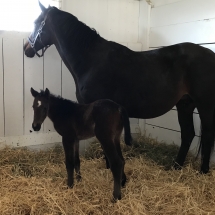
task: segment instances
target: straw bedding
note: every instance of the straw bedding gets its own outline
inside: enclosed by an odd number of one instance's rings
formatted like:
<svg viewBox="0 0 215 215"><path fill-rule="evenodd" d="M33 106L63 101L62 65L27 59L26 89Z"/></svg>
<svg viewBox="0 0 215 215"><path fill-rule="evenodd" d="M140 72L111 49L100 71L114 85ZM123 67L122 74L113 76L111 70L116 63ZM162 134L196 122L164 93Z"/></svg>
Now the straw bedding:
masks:
<svg viewBox="0 0 215 215"><path fill-rule="evenodd" d="M123 146L123 152L126 159L125 171L128 177L128 181L125 188L122 189L122 200L114 204L111 202L113 186L113 182L111 172L105 168L105 164L99 144L94 143L81 159L81 165L82 181L78 183L75 180L75 185L73 189L67 189L66 182L67 177L64 162L64 154L62 148L58 147L45 151L30 151L26 149L14 149L6 148L0 151L0 215L17 215L21 214L30 215L59 215L63 214L70 215L76 214L99 215L105 215L109 214L118 215L136 214L159 215L194 214L192 215L205 214L215 214L215 172L213 169L208 175L200 175L197 170L200 165L192 161L192 156L188 157L189 162L182 170L178 171L171 169L172 160L175 156L178 150L176 146L166 146L148 138L140 138L131 149Z"/></svg>

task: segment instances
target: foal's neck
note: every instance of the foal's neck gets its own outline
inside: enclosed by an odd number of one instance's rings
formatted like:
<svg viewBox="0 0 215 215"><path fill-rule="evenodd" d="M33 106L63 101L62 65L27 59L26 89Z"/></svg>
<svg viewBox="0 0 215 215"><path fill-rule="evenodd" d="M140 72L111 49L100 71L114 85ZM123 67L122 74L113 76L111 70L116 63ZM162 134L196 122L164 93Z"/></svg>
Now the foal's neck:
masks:
<svg viewBox="0 0 215 215"><path fill-rule="evenodd" d="M57 97L53 95L50 95L49 101L49 105L48 116L51 120L53 123L58 119L63 119L67 118L76 112L75 111L75 110L78 105L78 104L69 100L61 98L62 97Z"/></svg>

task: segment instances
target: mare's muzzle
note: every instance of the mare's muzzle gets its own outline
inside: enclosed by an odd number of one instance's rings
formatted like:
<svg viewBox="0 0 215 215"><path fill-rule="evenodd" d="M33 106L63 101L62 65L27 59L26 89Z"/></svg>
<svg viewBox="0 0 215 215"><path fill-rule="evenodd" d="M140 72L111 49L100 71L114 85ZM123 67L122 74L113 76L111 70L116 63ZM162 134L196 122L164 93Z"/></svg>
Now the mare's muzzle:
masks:
<svg viewBox="0 0 215 215"><path fill-rule="evenodd" d="M38 124L36 124L32 123L32 127L34 131L39 131L41 128L41 124L36 123Z"/></svg>

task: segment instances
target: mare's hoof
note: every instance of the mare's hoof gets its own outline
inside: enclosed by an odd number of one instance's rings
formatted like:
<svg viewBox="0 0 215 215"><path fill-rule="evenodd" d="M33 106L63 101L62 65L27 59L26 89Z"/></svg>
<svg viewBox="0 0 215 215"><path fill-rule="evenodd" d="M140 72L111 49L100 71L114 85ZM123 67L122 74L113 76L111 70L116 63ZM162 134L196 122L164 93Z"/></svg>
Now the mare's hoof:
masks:
<svg viewBox="0 0 215 215"><path fill-rule="evenodd" d="M75 183L67 183L68 188L73 188L74 184Z"/></svg>
<svg viewBox="0 0 215 215"><path fill-rule="evenodd" d="M207 174L209 172L209 168L201 168L201 169L200 173L203 174Z"/></svg>

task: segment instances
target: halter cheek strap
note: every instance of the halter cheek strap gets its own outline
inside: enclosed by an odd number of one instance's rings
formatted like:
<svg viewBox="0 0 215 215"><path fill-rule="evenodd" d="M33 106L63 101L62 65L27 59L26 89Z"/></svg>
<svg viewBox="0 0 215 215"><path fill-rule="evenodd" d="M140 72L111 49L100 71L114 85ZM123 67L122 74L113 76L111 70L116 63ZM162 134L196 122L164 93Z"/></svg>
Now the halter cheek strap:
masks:
<svg viewBox="0 0 215 215"><path fill-rule="evenodd" d="M51 8L47 13L44 19L41 23L36 35L34 39L33 40L29 37L28 36L28 41L30 44L35 53L38 57L42 57L49 46L50 48L50 45L45 46L42 41L41 35L43 32L42 30L45 25L45 22L47 18L49 13L53 8ZM41 56L35 48L35 44L39 36L40 40L38 41L41 43L43 47L42 49L42 53Z"/></svg>

